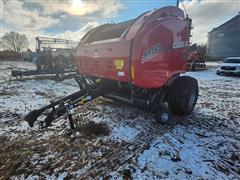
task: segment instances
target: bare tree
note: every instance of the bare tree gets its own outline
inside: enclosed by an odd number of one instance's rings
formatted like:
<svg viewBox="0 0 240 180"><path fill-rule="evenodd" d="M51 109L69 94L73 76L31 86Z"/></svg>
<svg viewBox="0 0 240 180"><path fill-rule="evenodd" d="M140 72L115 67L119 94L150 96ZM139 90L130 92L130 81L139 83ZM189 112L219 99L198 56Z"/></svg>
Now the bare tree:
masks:
<svg viewBox="0 0 240 180"><path fill-rule="evenodd" d="M20 34L16 32L15 32L11 31L13 32L7 33L1 38L1 43L2 47L7 48L5 49L10 49L16 52L19 52L23 50L24 49L28 48L29 44L29 43L25 34Z"/></svg>
<svg viewBox="0 0 240 180"><path fill-rule="evenodd" d="M4 47L2 41L0 41L0 51L4 50Z"/></svg>

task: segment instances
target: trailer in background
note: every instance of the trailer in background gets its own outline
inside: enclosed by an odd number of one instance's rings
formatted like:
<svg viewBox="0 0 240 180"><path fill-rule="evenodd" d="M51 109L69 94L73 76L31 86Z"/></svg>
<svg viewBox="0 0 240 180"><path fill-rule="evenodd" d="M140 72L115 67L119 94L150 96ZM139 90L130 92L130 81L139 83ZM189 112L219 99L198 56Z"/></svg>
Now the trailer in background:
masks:
<svg viewBox="0 0 240 180"><path fill-rule="evenodd" d="M55 74L58 79L62 79L62 75L65 73L75 73L76 71L74 60L76 46L77 46L78 42L77 42L70 40L54 38L44 37L36 37L37 47L36 49L37 55L36 59L34 59L36 66L36 70L24 71L19 71L13 70L12 72L12 76L17 77L27 76L38 75Z"/></svg>

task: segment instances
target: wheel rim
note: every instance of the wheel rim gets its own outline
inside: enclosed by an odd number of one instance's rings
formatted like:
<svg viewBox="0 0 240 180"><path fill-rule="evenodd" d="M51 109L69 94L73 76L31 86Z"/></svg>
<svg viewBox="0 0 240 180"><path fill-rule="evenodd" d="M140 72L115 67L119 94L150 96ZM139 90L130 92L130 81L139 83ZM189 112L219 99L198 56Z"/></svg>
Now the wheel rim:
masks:
<svg viewBox="0 0 240 180"><path fill-rule="evenodd" d="M191 107L194 105L196 97L195 89L193 90L192 91L190 95L189 103L188 103L190 108Z"/></svg>
<svg viewBox="0 0 240 180"><path fill-rule="evenodd" d="M161 116L161 118L164 122L167 121L168 121L169 117L168 113L163 113Z"/></svg>

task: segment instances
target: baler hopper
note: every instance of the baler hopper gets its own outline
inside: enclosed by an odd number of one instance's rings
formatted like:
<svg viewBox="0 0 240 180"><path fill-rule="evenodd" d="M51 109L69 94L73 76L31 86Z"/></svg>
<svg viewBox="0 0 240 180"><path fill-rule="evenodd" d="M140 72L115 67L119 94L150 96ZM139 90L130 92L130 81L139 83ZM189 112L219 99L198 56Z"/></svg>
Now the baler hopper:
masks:
<svg viewBox="0 0 240 180"><path fill-rule="evenodd" d="M45 119L45 123L48 125L56 118L65 113L69 113L69 110L90 101L99 96L102 96L120 101L126 102L143 109L154 113L157 121L163 124L168 123L171 118L171 114L184 116L191 114L196 104L198 96L198 85L197 80L188 76L179 76L186 71L191 25L191 19L185 16L183 11L176 7L171 6L153 10L145 13L134 19L116 24L106 24L95 28L89 31L81 40L77 47L75 61L78 71L78 75L76 79L81 89L76 96L67 97L43 108L30 113L26 118L31 126L40 114L48 108L53 108L52 113Z"/></svg>

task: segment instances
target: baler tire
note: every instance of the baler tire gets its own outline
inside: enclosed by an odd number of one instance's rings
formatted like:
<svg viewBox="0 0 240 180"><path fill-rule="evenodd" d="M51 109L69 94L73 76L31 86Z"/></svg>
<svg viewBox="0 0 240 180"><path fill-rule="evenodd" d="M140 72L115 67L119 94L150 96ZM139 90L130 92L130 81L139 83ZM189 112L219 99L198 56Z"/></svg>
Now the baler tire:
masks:
<svg viewBox="0 0 240 180"><path fill-rule="evenodd" d="M63 81L65 77L63 73L56 73L56 76L55 77L57 81Z"/></svg>
<svg viewBox="0 0 240 180"><path fill-rule="evenodd" d="M155 119L159 124L164 125L169 124L172 118L172 115L169 109L169 108L164 105L160 106L159 108L155 108L154 112L155 114Z"/></svg>
<svg viewBox="0 0 240 180"><path fill-rule="evenodd" d="M191 114L197 102L199 89L198 88L198 84L197 80L191 77L187 76L182 76L177 78L176 78L170 86L168 94L168 105L171 112L175 115L183 116L187 116Z"/></svg>
<svg viewBox="0 0 240 180"><path fill-rule="evenodd" d="M221 73L218 71L215 73L220 76L221 76Z"/></svg>

